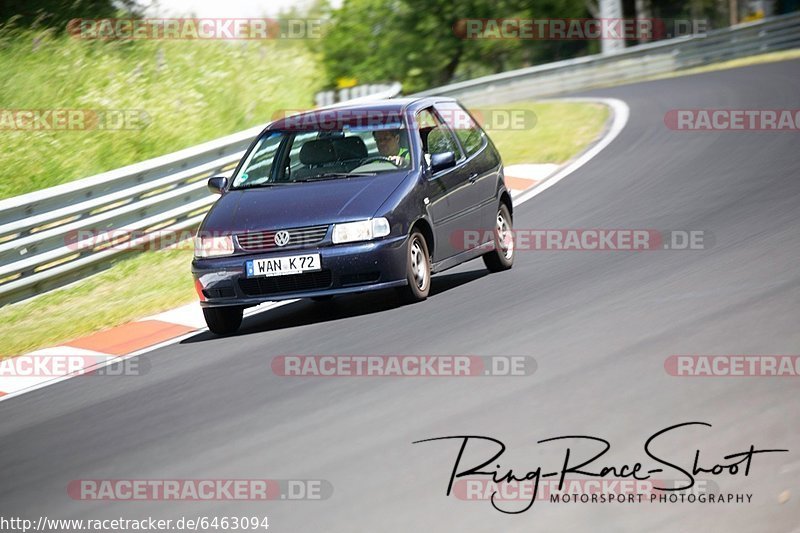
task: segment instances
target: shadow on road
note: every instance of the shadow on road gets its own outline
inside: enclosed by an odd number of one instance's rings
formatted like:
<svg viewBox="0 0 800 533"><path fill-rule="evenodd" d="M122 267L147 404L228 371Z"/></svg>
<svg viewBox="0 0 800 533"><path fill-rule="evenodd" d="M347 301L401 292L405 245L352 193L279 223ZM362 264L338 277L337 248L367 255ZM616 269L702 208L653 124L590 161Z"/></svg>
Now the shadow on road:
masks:
<svg viewBox="0 0 800 533"><path fill-rule="evenodd" d="M404 305L393 289L360 294L344 295L322 303L304 299L290 304L245 318L240 329L232 337L262 332L278 330L376 313L395 309ZM490 273L483 268L464 272L433 276L429 299L447 291L481 278ZM205 331L184 340L180 344L191 344L217 338L215 334Z"/></svg>

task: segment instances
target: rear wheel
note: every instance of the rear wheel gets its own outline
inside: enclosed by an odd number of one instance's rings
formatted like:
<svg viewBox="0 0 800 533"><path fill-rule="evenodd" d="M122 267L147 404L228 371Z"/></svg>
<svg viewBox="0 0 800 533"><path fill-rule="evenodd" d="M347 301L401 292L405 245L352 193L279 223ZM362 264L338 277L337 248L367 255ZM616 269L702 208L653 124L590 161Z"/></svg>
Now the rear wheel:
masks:
<svg viewBox="0 0 800 533"><path fill-rule="evenodd" d="M426 299L429 293L431 278L431 264L426 241L422 234L418 231L413 231L410 236L408 242L406 264L407 281L408 285L397 289L402 299L407 303L412 303Z"/></svg>
<svg viewBox="0 0 800 533"><path fill-rule="evenodd" d="M237 331L241 324L243 316L243 307L218 307L216 308L203 308L203 314L207 325L210 331L218 335L228 335Z"/></svg>
<svg viewBox="0 0 800 533"><path fill-rule="evenodd" d="M498 272L510 269L513 265L514 257L514 242L511 217L508 208L505 204L501 203L496 216L496 224L494 229L495 249L483 255L484 262L488 270L492 272Z"/></svg>

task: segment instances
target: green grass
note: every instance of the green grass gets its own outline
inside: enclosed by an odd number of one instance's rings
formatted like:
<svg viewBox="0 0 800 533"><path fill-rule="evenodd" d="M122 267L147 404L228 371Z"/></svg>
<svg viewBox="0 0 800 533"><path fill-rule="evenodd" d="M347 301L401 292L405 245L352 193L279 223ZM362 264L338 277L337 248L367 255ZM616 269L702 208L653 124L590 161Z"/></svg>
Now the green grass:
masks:
<svg viewBox="0 0 800 533"><path fill-rule="evenodd" d="M15 304L0 308L0 323L4 324L0 337L0 345L4 351L0 357L21 354L41 347L53 345L182 305L196 300L190 269L192 251L187 248L144 253L124 259L106 271L76 284ZM539 118L533 129L489 132L506 164L521 163L562 163L579 153L601 133L609 111L603 106L594 104L553 102L539 103L526 102L504 106L505 109L531 109Z"/></svg>
<svg viewBox="0 0 800 533"><path fill-rule="evenodd" d="M41 347L50 346L188 303L197 299L190 270L192 251L187 249L172 249L143 253L122 260L107 270L88 279L25 301L0 308L0 319L5 324L0 332L0 345L3 351L0 358L22 354Z"/></svg>
<svg viewBox="0 0 800 533"><path fill-rule="evenodd" d="M4 170L0 184L0 198L13 196L96 174L188 147L270 121L276 110L312 107L314 94L320 87L322 76L318 62L302 41L227 42L223 41L146 41L122 42L83 41L66 35L55 37L49 32L0 27L0 110L57 109L114 110L140 110L147 114L146 127L140 130L4 131L0 132L0 167Z"/></svg>
<svg viewBox="0 0 800 533"><path fill-rule="evenodd" d="M522 130L509 129L490 131L490 136L500 152L505 165L524 163L563 163L581 152L600 135L609 116L609 109L602 104L548 101L549 102L519 102L502 106L492 106L508 110L520 110L533 111L537 118L534 128Z"/></svg>

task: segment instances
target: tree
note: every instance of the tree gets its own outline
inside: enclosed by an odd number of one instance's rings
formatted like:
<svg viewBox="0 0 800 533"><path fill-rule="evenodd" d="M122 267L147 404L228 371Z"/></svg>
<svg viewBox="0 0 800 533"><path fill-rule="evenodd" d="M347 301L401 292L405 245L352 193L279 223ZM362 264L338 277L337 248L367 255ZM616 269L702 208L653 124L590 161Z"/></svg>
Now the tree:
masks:
<svg viewBox="0 0 800 533"><path fill-rule="evenodd" d="M444 84L461 77L472 77L578 55L592 50L592 45L581 41L527 41L515 39L465 39L458 29L464 19L533 18L589 17L585 0L548 0L533 2L526 0L464 0L457 2L450 0L346 0L339 9L330 11L330 24L319 46L331 84L341 77L354 77L361 83L402 80L406 93Z"/></svg>

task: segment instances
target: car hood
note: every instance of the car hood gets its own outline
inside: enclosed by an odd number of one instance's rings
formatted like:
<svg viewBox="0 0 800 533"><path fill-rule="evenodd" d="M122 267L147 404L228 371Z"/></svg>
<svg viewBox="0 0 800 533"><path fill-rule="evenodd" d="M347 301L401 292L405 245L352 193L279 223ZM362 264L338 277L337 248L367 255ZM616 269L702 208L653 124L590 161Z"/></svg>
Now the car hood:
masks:
<svg viewBox="0 0 800 533"><path fill-rule="evenodd" d="M287 228L326 224L366 219L371 217L410 173L405 171L379 174L375 176L344 178L316 182L281 185L270 187L228 191L217 200L203 222L202 230L236 233L269 229Z"/></svg>

